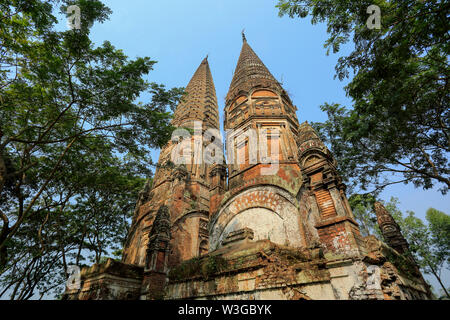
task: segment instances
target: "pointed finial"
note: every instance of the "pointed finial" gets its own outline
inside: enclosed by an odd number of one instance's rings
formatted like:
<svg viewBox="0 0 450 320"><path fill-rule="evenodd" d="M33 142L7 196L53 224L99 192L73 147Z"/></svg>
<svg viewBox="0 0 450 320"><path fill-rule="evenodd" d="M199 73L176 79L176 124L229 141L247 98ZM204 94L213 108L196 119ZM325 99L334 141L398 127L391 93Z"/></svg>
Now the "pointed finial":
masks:
<svg viewBox="0 0 450 320"><path fill-rule="evenodd" d="M245 28L244 30L243 28L242 33L243 42L244 42L248 41L246 39L245 32Z"/></svg>

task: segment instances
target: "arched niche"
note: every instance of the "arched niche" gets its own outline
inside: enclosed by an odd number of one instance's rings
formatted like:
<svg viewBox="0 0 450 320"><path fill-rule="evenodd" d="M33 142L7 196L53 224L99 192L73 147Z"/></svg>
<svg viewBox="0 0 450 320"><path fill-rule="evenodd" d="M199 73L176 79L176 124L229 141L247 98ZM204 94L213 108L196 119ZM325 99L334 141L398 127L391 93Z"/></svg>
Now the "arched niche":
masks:
<svg viewBox="0 0 450 320"><path fill-rule="evenodd" d="M182 215L173 222L171 231L172 235L171 244L171 255L169 258L169 264L172 266L189 259L193 258L199 254L202 239L200 237L202 221L208 218L204 211L193 211Z"/></svg>
<svg viewBox="0 0 450 320"><path fill-rule="evenodd" d="M253 230L255 235L254 240L270 239L271 241L281 245L285 245L293 247L300 247L305 244L303 232L301 227L296 199L290 195L287 191L272 185L251 188L243 191L230 199L224 204L219 212L211 222L209 227L210 241L210 250L214 250L222 246L222 242L226 237L229 232L235 231L247 227Z"/></svg>
<svg viewBox="0 0 450 320"><path fill-rule="evenodd" d="M223 242L229 233L245 228L251 228L254 232L254 236L253 240L257 241L258 240L268 239L273 242L282 245L286 245L288 242L286 228L284 223L284 219L274 212L266 208L261 208L251 208L241 212L232 218L225 228L219 241L221 243Z"/></svg>
<svg viewBox="0 0 450 320"><path fill-rule="evenodd" d="M257 90L252 93L252 97L277 97L279 96L275 93L269 90Z"/></svg>
<svg viewBox="0 0 450 320"><path fill-rule="evenodd" d="M306 168L315 164L323 160L324 158L324 157L316 153L308 156L303 160L302 167L305 168Z"/></svg>

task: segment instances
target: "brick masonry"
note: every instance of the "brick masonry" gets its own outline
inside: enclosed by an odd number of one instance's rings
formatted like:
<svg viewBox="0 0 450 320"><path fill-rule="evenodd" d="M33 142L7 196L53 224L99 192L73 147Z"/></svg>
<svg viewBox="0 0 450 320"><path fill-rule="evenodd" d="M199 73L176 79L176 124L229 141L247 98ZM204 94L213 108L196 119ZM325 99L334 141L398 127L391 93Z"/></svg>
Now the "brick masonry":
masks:
<svg viewBox="0 0 450 320"><path fill-rule="evenodd" d="M186 88L187 96L175 111L173 123L176 127L194 129L194 135L172 140L162 149L152 187L148 184L140 193L122 261L84 270L81 290L67 292L66 297L72 299L181 299L185 298L234 299L422 299L432 298L429 289L413 261L404 258L399 250L406 247L388 216L380 209L378 215L387 239L396 247L392 248L371 237L362 238L345 194L345 186L337 172L335 159L308 122L299 123L294 106L288 95L244 38L242 49L225 102L224 128L240 134L227 136L227 150L244 161L238 164L232 159L226 164L172 164L170 156L184 145L208 147L200 135L209 129L220 129L218 107L214 85L207 58L203 60ZM266 162L277 147L280 161L276 165ZM249 152L255 144L267 148L267 154ZM249 135L250 131L270 133L267 140ZM195 133L195 121L202 121L201 132Z"/></svg>

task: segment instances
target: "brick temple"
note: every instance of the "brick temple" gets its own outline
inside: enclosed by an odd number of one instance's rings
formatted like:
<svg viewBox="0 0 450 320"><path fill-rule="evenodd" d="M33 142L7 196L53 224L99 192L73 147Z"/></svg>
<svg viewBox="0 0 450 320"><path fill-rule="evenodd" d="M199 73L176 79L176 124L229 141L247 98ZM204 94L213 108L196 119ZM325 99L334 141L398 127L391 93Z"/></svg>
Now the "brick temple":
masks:
<svg viewBox="0 0 450 320"><path fill-rule="evenodd" d="M336 160L307 121L299 124L294 105L286 92L253 50L243 34L242 50L225 101L224 116L225 142L213 137L220 129L218 106L214 84L207 58L202 61L186 88L187 94L174 113L173 126L189 129L192 134L174 137L161 151L154 179L140 193L121 262L110 259L105 263L82 269L80 290L66 290L65 299L91 299L249 299L317 299L338 300L361 299L431 299L432 295L414 260L408 253L408 246L398 226L380 202L373 207L384 238L383 242L372 236L362 237L345 194L345 187L336 170ZM174 154L179 155L180 145L186 143L194 149L214 155L217 151L225 160L224 145L228 161L198 161L198 152L188 152L181 164L174 162ZM253 152L255 145L266 152Z"/></svg>

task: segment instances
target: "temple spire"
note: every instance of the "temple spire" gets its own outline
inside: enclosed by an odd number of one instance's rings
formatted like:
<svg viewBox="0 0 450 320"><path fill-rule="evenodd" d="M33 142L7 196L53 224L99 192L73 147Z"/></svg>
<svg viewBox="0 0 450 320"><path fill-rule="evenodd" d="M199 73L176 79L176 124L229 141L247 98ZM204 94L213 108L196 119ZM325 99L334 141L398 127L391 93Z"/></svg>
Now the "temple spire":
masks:
<svg viewBox="0 0 450 320"><path fill-rule="evenodd" d="M409 251L409 247L407 242L402 234L399 226L394 219L390 213L383 205L383 204L378 201L374 203L374 210L377 217L377 221L383 237L387 244L402 254Z"/></svg>
<svg viewBox="0 0 450 320"><path fill-rule="evenodd" d="M185 126L186 127L191 127L194 121L201 121L205 127L220 128L219 121L218 106L215 88L208 61L208 56L207 54L197 69L186 88L186 95L182 101L177 107L174 113L172 124L177 127Z"/></svg>
<svg viewBox="0 0 450 320"><path fill-rule="evenodd" d="M231 98L240 91L249 91L256 86L271 87L278 91L282 91L282 87L247 42L244 31L242 32L243 40L243 44L239 58L228 93L227 99Z"/></svg>
<svg viewBox="0 0 450 320"><path fill-rule="evenodd" d="M243 42L247 42L245 34L245 29L243 29L242 32L242 36Z"/></svg>

